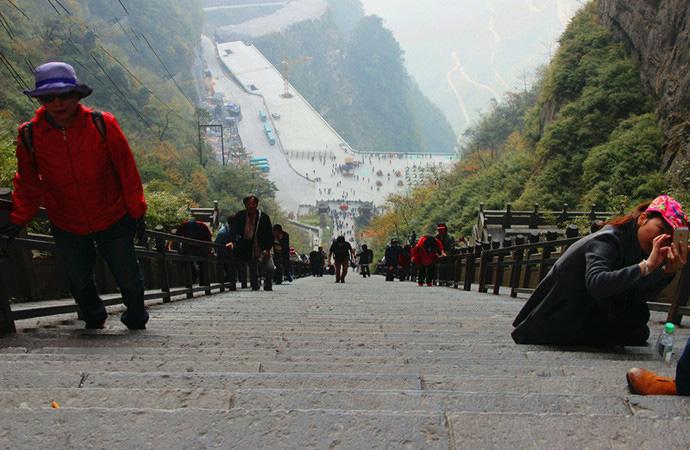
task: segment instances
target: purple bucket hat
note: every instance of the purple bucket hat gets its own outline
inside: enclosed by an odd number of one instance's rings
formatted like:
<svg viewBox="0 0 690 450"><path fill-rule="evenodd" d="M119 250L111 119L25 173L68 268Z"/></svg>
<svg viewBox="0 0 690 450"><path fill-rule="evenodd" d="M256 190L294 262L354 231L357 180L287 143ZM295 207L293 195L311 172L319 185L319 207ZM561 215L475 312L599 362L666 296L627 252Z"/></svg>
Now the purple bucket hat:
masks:
<svg viewBox="0 0 690 450"><path fill-rule="evenodd" d="M63 62L50 62L39 66L34 70L35 80L35 88L23 91L28 97L36 97L49 94L59 94L72 91L78 92L83 98L91 94L92 90L89 86L80 83L72 66Z"/></svg>

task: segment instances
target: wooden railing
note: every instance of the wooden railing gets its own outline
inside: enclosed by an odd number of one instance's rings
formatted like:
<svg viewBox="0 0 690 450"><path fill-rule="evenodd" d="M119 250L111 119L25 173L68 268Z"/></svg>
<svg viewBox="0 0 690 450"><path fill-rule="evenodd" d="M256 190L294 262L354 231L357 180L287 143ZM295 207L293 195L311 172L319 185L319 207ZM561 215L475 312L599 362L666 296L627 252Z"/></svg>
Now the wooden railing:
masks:
<svg viewBox="0 0 690 450"><path fill-rule="evenodd" d="M34 304L28 309L17 302L12 309L11 299L36 300L56 300L69 298L69 291L66 279L57 259L51 256L55 249L55 244L51 236L29 234L9 241L5 236L0 236L0 333L14 333L16 329L14 321L68 313L80 312L73 300L43 305ZM154 230L146 230L143 245L136 246L136 253L145 282L145 300L161 299L164 304L176 297L193 298L199 291L208 296L215 291L222 292L229 288L230 283L225 279L224 265L236 262L228 258L219 257L221 246L205 241L200 241ZM98 257L95 269L99 294L117 294L117 287L104 262ZM193 256L170 249L170 242L205 249L206 256ZM310 267L302 262L292 262L293 277L300 278L311 274ZM201 278L196 286L192 282L192 262L199 263ZM119 295L104 300L105 306L123 303ZM8 201L0 199L0 209L7 209Z"/></svg>
<svg viewBox="0 0 690 450"><path fill-rule="evenodd" d="M572 211L568 209L568 204L563 204L561 211L541 211L538 204L534 204L533 210L529 211L513 210L511 203L507 203L504 210L485 210L483 202L479 206L476 225L474 225L473 236L475 241L484 242L489 239L488 226L499 226L506 231L516 227L522 227L534 230L545 226L554 225L550 222L565 224L585 218L591 222L604 221L617 214L605 211L596 211L596 205L592 205L589 211Z"/></svg>
<svg viewBox="0 0 690 450"><path fill-rule="evenodd" d="M513 238L507 238L502 242L486 242L470 247L460 249L459 253L443 257L437 261L435 284L470 291L475 288L478 292L508 295L516 297L520 294L531 294L565 250L580 239L577 227L568 226L564 237L552 232L546 233L543 240L539 233L534 232L527 236L518 235ZM683 315L689 315L688 298L690 294L690 264L678 276L665 292L665 297L669 298L669 303L648 302L650 309L669 313L666 320L679 324ZM386 273L386 266L379 263L375 272L382 275Z"/></svg>

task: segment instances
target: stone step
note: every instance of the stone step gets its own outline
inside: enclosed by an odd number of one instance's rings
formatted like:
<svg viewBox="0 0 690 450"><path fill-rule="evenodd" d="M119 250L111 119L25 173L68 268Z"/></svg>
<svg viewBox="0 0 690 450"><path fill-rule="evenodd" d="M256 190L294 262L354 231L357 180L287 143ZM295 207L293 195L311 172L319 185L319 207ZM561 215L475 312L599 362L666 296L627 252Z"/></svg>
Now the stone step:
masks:
<svg viewBox="0 0 690 450"><path fill-rule="evenodd" d="M405 351L398 348L382 349L352 348L340 349L318 348L294 348L290 346L276 346L267 348L223 349L222 344L211 348L191 346L179 349L132 347L125 353L119 348L77 347L42 347L36 354L42 359L50 359L49 355L54 355L53 359L58 359L62 354L70 357L97 358L108 358L111 354L113 359L127 358L131 359L166 360L169 353L175 353L172 359L223 361L245 360L247 358L263 362L274 361L315 362L325 361L362 363L390 363L420 365L424 364L460 366L484 364L488 367L495 367L504 365L519 366L529 365L559 367L592 367L607 366L609 362L624 362L630 365L656 366L659 358L650 351L643 353L625 353L608 355L579 353L575 354L558 352L516 353L509 351L504 353L468 351Z"/></svg>
<svg viewBox="0 0 690 450"><path fill-rule="evenodd" d="M645 411L631 405L636 414L631 417L620 417L579 415L549 414L526 415L522 414L481 414L469 413L457 414L449 413L449 422L451 426L451 448L547 448L570 449L595 448L619 448L656 449L687 448L690 441L690 421L686 418L653 418L645 417Z"/></svg>
<svg viewBox="0 0 690 450"><path fill-rule="evenodd" d="M45 357L41 359L6 359L0 362L0 371L10 371L37 372L41 371L96 372L111 370L126 372L147 372L151 371L184 372L215 372L258 373L263 372L286 373L348 373L433 375L477 376L490 375L548 377L571 376L597 376L609 379L621 378L630 367L639 366L673 376L674 366L660 362L634 361L592 361L585 364L576 364L555 366L547 363L535 364L519 364L507 362L495 362L491 364L481 360L477 361L438 360L425 362L400 358L363 361L356 359L347 360L342 357L304 361L277 359L258 359L254 356L250 357L223 357L216 359L201 357L195 359L173 358L149 358L137 356L116 360L103 357L85 359L78 357L64 358L60 355L35 355Z"/></svg>
<svg viewBox="0 0 690 450"><path fill-rule="evenodd" d="M23 409L37 409L51 407L51 401L55 401L63 408L147 409L170 410L188 408L194 408L224 410L230 410L235 400L235 394L226 390L214 389L140 389L96 388L45 388L38 387L34 388L5 389L0 390L0 409L18 408Z"/></svg>
<svg viewBox="0 0 690 450"><path fill-rule="evenodd" d="M100 408L62 408L57 410L45 409L0 409L0 421L6 424L0 437L0 447L40 448L44 447L93 448L165 448L173 449L200 448L411 448L437 449L474 448L629 448L686 448L690 433L687 420L630 416L566 414L507 414L463 412L423 413L324 410L320 409L282 411L261 409L220 411L197 409L174 410L136 409L113 410Z"/></svg>
<svg viewBox="0 0 690 450"><path fill-rule="evenodd" d="M280 389L362 389L482 392L574 394L604 393L622 395L627 393L624 372L615 371L602 374L580 375L549 375L509 373L492 375L485 373L475 374L459 371L453 374L411 374L357 373L231 372L202 372L187 368L176 372L165 371L127 372L114 370L106 371L76 371L61 370L49 371L5 370L0 375L0 381L3 387L9 389L95 387L99 388L166 389L230 389L257 388Z"/></svg>
<svg viewBox="0 0 690 450"><path fill-rule="evenodd" d="M252 410L233 409L229 411L190 409L169 411L150 409L131 409L115 410L99 408L62 408L55 410L45 409L0 409L0 422L4 424L0 439L0 447L5 448L158 448L165 449L216 448L284 448L307 449L345 448L448 449L449 445L445 416L437 413L405 414L395 413L306 410L277 411L256 409Z"/></svg>
<svg viewBox="0 0 690 450"><path fill-rule="evenodd" d="M190 408L224 410L238 409L309 410L314 409L352 411L367 411L417 413L455 411L482 413L569 414L622 416L643 415L647 417L673 417L690 415L690 403L676 397L650 397L638 396L539 394L508 394L496 392L484 392L376 390L242 389L237 390L203 389L56 388L52 389L38 388L34 389L7 389L0 392L0 409L39 409L49 407L54 399L62 408L141 409L172 410Z"/></svg>

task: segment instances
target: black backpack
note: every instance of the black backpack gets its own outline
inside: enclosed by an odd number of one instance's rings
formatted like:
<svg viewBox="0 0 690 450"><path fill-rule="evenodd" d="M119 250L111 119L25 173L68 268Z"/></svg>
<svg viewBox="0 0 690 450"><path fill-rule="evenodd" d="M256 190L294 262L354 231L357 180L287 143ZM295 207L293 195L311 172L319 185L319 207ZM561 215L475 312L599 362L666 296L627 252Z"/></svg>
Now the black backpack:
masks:
<svg viewBox="0 0 690 450"><path fill-rule="evenodd" d="M438 243L434 237L427 237L424 242L423 246L426 252L431 253L431 254L438 253L439 249Z"/></svg>
<svg viewBox="0 0 690 450"><path fill-rule="evenodd" d="M38 169L33 144L33 122L30 121L25 123L20 127L19 134L23 147L27 150L30 155L34 168L38 173ZM106 125L103 117L103 113L99 111L92 111L91 116L94 124L99 133L104 141L106 138Z"/></svg>

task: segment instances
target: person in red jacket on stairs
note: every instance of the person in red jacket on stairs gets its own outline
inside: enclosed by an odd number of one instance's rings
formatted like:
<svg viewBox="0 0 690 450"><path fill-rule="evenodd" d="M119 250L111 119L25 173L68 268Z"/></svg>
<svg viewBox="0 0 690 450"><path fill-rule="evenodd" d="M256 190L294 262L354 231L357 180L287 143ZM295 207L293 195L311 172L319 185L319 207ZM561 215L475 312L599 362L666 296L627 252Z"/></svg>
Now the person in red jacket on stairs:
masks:
<svg viewBox="0 0 690 450"><path fill-rule="evenodd" d="M418 285L422 287L426 281L426 286L432 286L433 282L436 262L440 256L446 256L442 242L433 236L429 235L424 235L412 250L412 261L418 268Z"/></svg>
<svg viewBox="0 0 690 450"><path fill-rule="evenodd" d="M134 237L143 238L145 226L144 217L147 208L140 176L126 138L112 114L96 112L80 103L81 99L91 94L92 88L79 82L72 66L61 62L50 62L35 68L35 88L23 92L30 97L36 98L41 105L31 120L20 127L16 152L18 167L15 175L10 223L0 224L0 233L13 239L31 221L41 206L45 207L50 220L58 257L67 271L72 294L80 308L81 317L86 323L86 329L103 328L107 314L95 284L94 269L96 247L108 265L120 289L126 309L120 319L129 329L144 329L149 317L144 305L144 284L134 250Z"/></svg>

